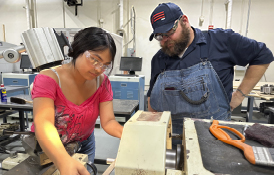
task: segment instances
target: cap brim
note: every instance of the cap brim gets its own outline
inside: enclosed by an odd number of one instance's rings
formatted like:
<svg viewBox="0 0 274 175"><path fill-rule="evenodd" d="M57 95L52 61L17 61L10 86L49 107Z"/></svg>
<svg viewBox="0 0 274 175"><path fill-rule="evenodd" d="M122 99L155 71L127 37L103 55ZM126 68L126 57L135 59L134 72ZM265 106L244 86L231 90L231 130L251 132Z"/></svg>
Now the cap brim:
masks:
<svg viewBox="0 0 274 175"><path fill-rule="evenodd" d="M174 22L175 21L173 21L169 23L159 27L155 29L153 33L150 35L149 40L150 41L152 41L154 37L155 33L167 33L170 29L171 31L172 26L173 28Z"/></svg>
<svg viewBox="0 0 274 175"><path fill-rule="evenodd" d="M154 37L154 33L152 33L149 38L149 41L152 41Z"/></svg>

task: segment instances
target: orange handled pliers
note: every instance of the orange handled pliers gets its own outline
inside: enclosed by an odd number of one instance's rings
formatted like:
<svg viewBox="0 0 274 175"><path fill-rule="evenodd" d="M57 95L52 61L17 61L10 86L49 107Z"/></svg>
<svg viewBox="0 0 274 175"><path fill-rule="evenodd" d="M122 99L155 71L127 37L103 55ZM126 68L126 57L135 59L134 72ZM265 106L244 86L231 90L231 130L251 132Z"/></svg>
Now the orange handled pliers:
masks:
<svg viewBox="0 0 274 175"><path fill-rule="evenodd" d="M244 143L245 141L245 137L238 131L236 129L225 126L217 125L219 124L218 120L213 120L212 124L209 129L212 134L221 141L234 146L242 150L243 150L244 154L246 158L250 163L255 164L255 158L254 153L252 147ZM242 140L232 140L230 136L223 130L220 128L224 128L229 130L233 132L238 135L241 139Z"/></svg>

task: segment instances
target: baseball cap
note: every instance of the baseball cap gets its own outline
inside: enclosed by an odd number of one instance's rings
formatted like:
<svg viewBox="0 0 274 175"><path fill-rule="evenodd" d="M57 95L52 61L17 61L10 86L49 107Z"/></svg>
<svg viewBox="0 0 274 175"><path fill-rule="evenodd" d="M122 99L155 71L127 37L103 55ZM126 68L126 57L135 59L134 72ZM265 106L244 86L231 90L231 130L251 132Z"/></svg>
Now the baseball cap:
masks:
<svg viewBox="0 0 274 175"><path fill-rule="evenodd" d="M150 18L151 20L151 24L153 29L153 33L150 35L149 40L151 41L153 38L155 33L166 33L173 27L174 23L183 13L180 8L176 4L172 3L162 3L158 5L152 13Z"/></svg>

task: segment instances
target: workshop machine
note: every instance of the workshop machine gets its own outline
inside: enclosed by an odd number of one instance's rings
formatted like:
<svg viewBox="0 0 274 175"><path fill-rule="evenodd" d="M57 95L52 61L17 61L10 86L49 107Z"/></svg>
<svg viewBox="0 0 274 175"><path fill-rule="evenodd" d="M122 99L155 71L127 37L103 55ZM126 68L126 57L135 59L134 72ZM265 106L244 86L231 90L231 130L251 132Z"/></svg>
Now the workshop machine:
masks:
<svg viewBox="0 0 274 175"><path fill-rule="evenodd" d="M274 174L274 166L264 166L251 164L245 157L242 150L218 140L211 132L209 128L212 124L212 120L206 119L184 118L184 125L182 138L172 134L171 116L170 112L148 112L139 110L124 126L123 134L120 143L116 159L104 173L108 174L114 169L116 175L135 175L139 174L146 175L213 175L221 174L242 175L257 175L255 174L267 175ZM233 128L242 134L245 129L253 125L255 123L219 121L219 125ZM182 139L182 145L177 145L177 149L172 149L171 140L177 138ZM245 139L245 143L251 146L259 147L263 147L259 142L247 139ZM224 130L229 136L233 140L241 141L239 136L229 130ZM274 125L268 124L261 124L270 127L274 129ZM261 156L265 156L265 153L257 153Z"/></svg>
<svg viewBox="0 0 274 175"><path fill-rule="evenodd" d="M250 164L243 155L241 150L218 140L211 134L209 130L212 121L204 119L185 118L183 131L181 136L175 135L172 132L171 112L148 112L140 110L129 120L125 124L116 159L109 167L104 174L110 174L114 168L116 175L195 175L230 174L237 175L274 174L274 168ZM6 50L0 51L0 58L4 58L8 62L13 63L19 61L21 57L21 53L27 51L33 67L39 71L56 65L60 65L64 58L59 40L63 40L63 44L68 44L63 35L60 39L52 28L35 28L26 31L22 35L23 44ZM20 160L13 166L5 169L10 169L5 175L28 174L28 175L37 174L53 174L58 173L56 168L39 147L33 133L20 133L16 131L16 126L9 126L0 132L7 134L20 134L22 139L22 144L27 154L13 153L1 165L5 167L6 161L15 162L16 157ZM78 143L71 143L65 146L69 154L86 164L87 160L87 155L83 155L75 154L79 147ZM224 125L232 127L236 129L241 133L246 125L253 125L253 123L219 121L220 125ZM182 145L177 145L175 149L172 149L172 139L182 139ZM254 141L246 140L247 144L251 145L262 146ZM239 139L234 134L228 133L234 139ZM264 91L268 93L273 91ZM265 125L272 127L274 125Z"/></svg>
<svg viewBox="0 0 274 175"><path fill-rule="evenodd" d="M206 119L185 118L184 123L183 134L179 136L172 133L171 113L167 111L163 112L150 112L139 110L125 124L116 159L112 163L105 171L103 175L109 175L114 169L115 175L135 175L139 174L146 175L216 175L220 174L243 175L267 175L274 174L274 166L256 165L250 163L244 156L243 151L216 138L211 132L209 128L213 125L212 120ZM28 175L32 175L34 173L46 175L49 172L56 171L56 168L37 145L35 138L30 134L24 133L22 137L22 144L29 156L10 170L6 175L15 175L24 172L28 172ZM242 134L246 128L250 127L255 123L220 121L218 125L233 128ZM243 140L244 135L240 137L229 130L224 130L231 139L239 141ZM264 147L259 142L247 139L245 139L245 143L251 146L260 147ZM66 145L71 155L77 150L77 143L71 143L71 145ZM182 139L182 145L177 145L177 147L172 149L172 139ZM84 160L82 164L86 164L86 155L78 155L78 160ZM270 124L261 124L267 126L274 130L274 125ZM12 153L9 159L9 161L16 158ZM6 162L3 161L2 166L4 167ZM260 156L265 155L264 153L259 153ZM10 134L13 132L5 132Z"/></svg>
<svg viewBox="0 0 274 175"><path fill-rule="evenodd" d="M19 127L19 123L2 123L0 126L0 137L12 135L22 142L22 145L25 151L11 151L5 148L6 142L10 144L10 139L5 140L1 141L1 152L9 155L10 156L1 162L1 169L10 170L4 174L7 175L14 175L18 174L22 175L26 174L27 175L57 175L60 173L52 162L42 150L37 141L33 132L27 131L18 131ZM97 173L96 167L90 162L88 162L88 156L84 154L75 153L79 150L80 145L79 142L72 142L64 145L69 155L70 155L75 159L82 163L85 167L90 166L93 172Z"/></svg>
<svg viewBox="0 0 274 175"><path fill-rule="evenodd" d="M37 141L33 132L26 133L26 132L21 136L22 144L27 154L15 152L2 162L2 168L10 170L4 174L7 175L15 175L20 173L20 175L38 175L36 174L43 175L59 175L60 173L57 168L42 150ZM80 144L77 142L72 142L64 145L69 155L70 155L75 159L82 163L85 167L90 166L96 175L97 170L95 166L90 162L88 162L88 155L76 153L78 151ZM19 134L21 133L16 132Z"/></svg>
<svg viewBox="0 0 274 175"><path fill-rule="evenodd" d="M4 58L8 63L14 63L20 61L21 57L21 53L27 52L33 67L33 69L42 70L56 65L60 65L64 58L64 57L61 51L61 47L69 44L66 38L63 34L60 36L55 33L53 28L35 28L25 31L21 36L23 44L12 48L6 49L0 52L0 58ZM58 40L60 41L60 46L58 41Z"/></svg>

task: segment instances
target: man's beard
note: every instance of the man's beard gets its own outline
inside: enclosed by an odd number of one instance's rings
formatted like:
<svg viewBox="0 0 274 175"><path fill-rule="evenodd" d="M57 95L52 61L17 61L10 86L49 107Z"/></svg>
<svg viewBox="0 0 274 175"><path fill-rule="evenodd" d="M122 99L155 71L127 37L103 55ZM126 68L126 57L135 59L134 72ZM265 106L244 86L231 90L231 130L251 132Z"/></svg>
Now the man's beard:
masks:
<svg viewBox="0 0 274 175"><path fill-rule="evenodd" d="M165 45L161 45L162 49L163 52L168 55L172 57L173 56L177 56L179 55L186 49L190 39L190 33L189 29L184 26L186 25L182 25L182 31L179 39L177 40L168 40L163 44ZM172 44L172 46L167 46L170 44Z"/></svg>

